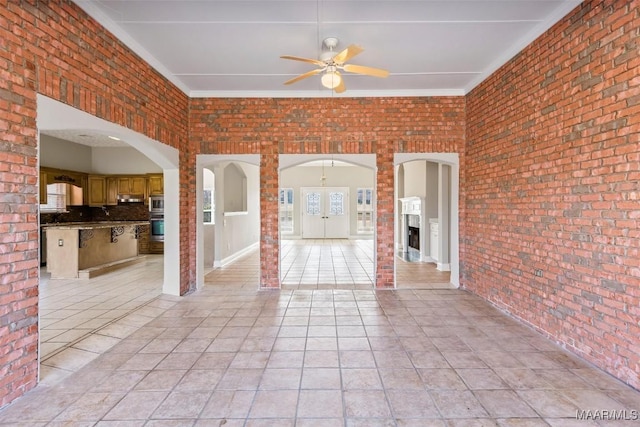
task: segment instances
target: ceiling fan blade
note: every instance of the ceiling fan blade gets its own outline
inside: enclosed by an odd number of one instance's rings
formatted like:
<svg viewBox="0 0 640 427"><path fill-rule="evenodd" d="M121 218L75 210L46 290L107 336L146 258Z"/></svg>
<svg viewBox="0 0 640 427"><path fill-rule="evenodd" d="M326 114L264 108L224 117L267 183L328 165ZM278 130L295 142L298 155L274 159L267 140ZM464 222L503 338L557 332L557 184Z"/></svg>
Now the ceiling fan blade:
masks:
<svg viewBox="0 0 640 427"><path fill-rule="evenodd" d="M337 54L333 57L333 61L338 64L343 64L347 61L365 50L363 48L357 45L352 44L342 51Z"/></svg>
<svg viewBox="0 0 640 427"><path fill-rule="evenodd" d="M294 56L286 55L282 55L284 56L280 56L280 58L285 59L300 61L314 64L323 67L327 66L326 65L323 61L313 59Z"/></svg>
<svg viewBox="0 0 640 427"><path fill-rule="evenodd" d="M345 64L343 67L344 70L348 72L378 77L388 77L389 73L387 70L370 67L350 64Z"/></svg>
<svg viewBox="0 0 640 427"><path fill-rule="evenodd" d="M300 75L285 82L283 84L288 85L296 82L314 75L320 74L323 70L324 69L315 69Z"/></svg>
<svg viewBox="0 0 640 427"><path fill-rule="evenodd" d="M340 75L340 84L333 89L336 93L343 93L346 89L346 88L344 80L344 76L340 74L340 73L336 71L336 73L339 77Z"/></svg>

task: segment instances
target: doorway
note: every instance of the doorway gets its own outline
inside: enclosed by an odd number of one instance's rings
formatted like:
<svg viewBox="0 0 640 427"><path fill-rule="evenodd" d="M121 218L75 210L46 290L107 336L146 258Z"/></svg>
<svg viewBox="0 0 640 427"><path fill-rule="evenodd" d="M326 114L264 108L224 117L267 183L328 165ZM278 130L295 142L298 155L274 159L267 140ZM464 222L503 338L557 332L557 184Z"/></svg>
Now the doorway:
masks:
<svg viewBox="0 0 640 427"><path fill-rule="evenodd" d="M375 154L280 155L280 173L279 177L280 197L279 231L280 237L280 281L283 288L315 289L320 288L347 289L371 289L375 283L375 235L373 206L375 206Z"/></svg>
<svg viewBox="0 0 640 427"><path fill-rule="evenodd" d="M345 239L349 238L349 211L348 207L349 193L348 187L301 187L302 217L302 239Z"/></svg>
<svg viewBox="0 0 640 427"><path fill-rule="evenodd" d="M259 250L260 228L260 208L259 155L238 155L197 155L197 169L196 202L198 207L196 214L197 230L196 234L197 286L201 288L205 284L220 286L259 288L260 277Z"/></svg>
<svg viewBox="0 0 640 427"><path fill-rule="evenodd" d="M395 282L397 288L413 288L426 289L457 288L459 284L458 222L459 174L458 154L453 153L397 153L395 157L395 236L394 240L395 258Z"/></svg>
<svg viewBox="0 0 640 427"><path fill-rule="evenodd" d="M89 279L50 279L46 269L40 269L38 301L39 316L38 331L40 382L57 381L92 360L115 344L131 325L127 324L129 314L163 294L180 295L179 210L179 195L178 150L131 130L99 118L48 97L37 94L38 157L39 165L99 175L137 173L141 163L151 162L163 171L164 194L169 206L165 211L166 230L164 255L147 255L147 260ZM87 219L86 213L92 213L87 200L76 202L74 197L64 201L75 209L71 213ZM97 142L105 140L112 135L129 146L122 147L101 146ZM105 207L101 212L113 219L118 209ZM48 135L49 151L43 150L44 135ZM43 155L54 155L43 162ZM41 248L46 243L42 239L39 244ZM55 132L57 140L49 138ZM121 161L110 162L111 157ZM70 197L69 192L65 191L65 198Z"/></svg>

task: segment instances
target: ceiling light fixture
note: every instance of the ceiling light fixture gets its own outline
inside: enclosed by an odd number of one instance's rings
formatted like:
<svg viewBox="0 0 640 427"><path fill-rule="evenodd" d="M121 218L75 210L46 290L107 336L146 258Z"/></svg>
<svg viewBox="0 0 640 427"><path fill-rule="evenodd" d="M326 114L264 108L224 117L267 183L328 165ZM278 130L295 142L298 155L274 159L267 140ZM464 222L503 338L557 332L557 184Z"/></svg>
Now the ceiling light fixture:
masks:
<svg viewBox="0 0 640 427"><path fill-rule="evenodd" d="M121 139L117 137L113 136L108 135L110 136L107 137L113 140L120 141Z"/></svg>
<svg viewBox="0 0 640 427"><path fill-rule="evenodd" d="M341 84L342 78L338 72L335 66L327 66L327 71L323 74L321 78L321 82L324 87L329 89L333 89L337 87Z"/></svg>

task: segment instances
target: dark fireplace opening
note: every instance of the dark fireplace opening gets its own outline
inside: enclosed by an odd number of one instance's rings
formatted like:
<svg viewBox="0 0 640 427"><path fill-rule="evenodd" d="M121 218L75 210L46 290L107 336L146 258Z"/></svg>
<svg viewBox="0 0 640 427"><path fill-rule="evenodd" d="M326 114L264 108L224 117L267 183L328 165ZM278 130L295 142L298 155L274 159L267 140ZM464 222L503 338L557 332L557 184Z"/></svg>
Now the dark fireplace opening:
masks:
<svg viewBox="0 0 640 427"><path fill-rule="evenodd" d="M417 250L420 250L420 229L416 227L409 226L408 229L408 246Z"/></svg>

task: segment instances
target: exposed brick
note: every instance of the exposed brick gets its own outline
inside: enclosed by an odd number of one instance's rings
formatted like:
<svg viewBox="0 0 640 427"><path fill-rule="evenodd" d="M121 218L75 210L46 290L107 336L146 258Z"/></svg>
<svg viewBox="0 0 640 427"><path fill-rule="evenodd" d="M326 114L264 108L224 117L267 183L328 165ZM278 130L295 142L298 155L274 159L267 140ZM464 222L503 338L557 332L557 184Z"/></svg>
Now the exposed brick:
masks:
<svg viewBox="0 0 640 427"><path fill-rule="evenodd" d="M261 284L265 287L277 287L279 282L278 261L279 240L278 229L278 154L361 154L377 154L377 201L376 286L383 288L394 286L393 265L394 177L393 154L399 152L460 152L464 139L464 99L460 97L433 98L394 98L358 99L342 98L339 107L330 99L192 99L190 109L190 138L194 146L199 148L198 154L239 154L252 153L261 154L260 175L261 201Z"/></svg>
<svg viewBox="0 0 640 427"><path fill-rule="evenodd" d="M123 44L100 27L75 4L65 0L39 2L3 1L0 10L0 106L2 140L0 144L0 188L7 192L0 216L0 288L5 289L0 296L0 324L8 326L2 336L3 345L0 349L0 372L4 372L0 386L0 408L35 386L37 375L38 234L36 92L67 103L99 117L130 128L176 148L186 145L188 102L186 95L162 77ZM189 249L187 232L181 245L181 257L188 267L195 252ZM186 273L181 276L183 293L194 285L193 277ZM181 214L188 218L192 212L185 210ZM187 200L191 198L185 190L182 197ZM192 174L189 168L185 176Z"/></svg>
<svg viewBox="0 0 640 427"><path fill-rule="evenodd" d="M466 215L462 248L464 267L460 277L463 286L502 307L634 387L640 387L640 356L637 338L611 340L619 331L630 330L640 323L640 313L627 310L623 301L637 296L640 283L637 254L638 182L640 163L627 157L638 152L638 120L640 110L625 111L638 104L638 70L629 68L640 56L637 45L639 1L586 1L467 95L467 139L464 173ZM524 280L535 269L530 254L537 254L548 263L541 267L546 280L554 270L556 279L544 281L549 293L543 299L544 311L531 309L532 284ZM507 220L516 208L531 213L517 221ZM498 89L508 74L512 91L507 95ZM528 140L528 152L521 151L511 141ZM504 271L522 271L523 275L504 275ZM508 253L524 253L523 258L508 257ZM481 198L492 203L480 205L475 201ZM494 225L500 217L500 228ZM496 260L490 266L486 259Z"/></svg>

